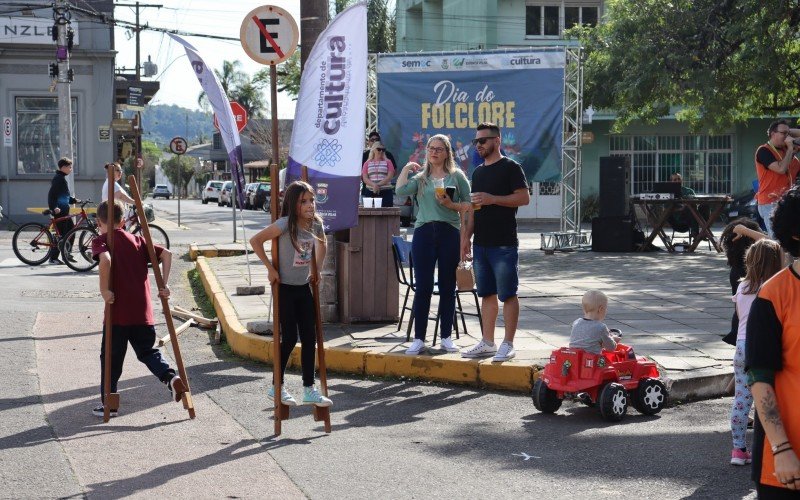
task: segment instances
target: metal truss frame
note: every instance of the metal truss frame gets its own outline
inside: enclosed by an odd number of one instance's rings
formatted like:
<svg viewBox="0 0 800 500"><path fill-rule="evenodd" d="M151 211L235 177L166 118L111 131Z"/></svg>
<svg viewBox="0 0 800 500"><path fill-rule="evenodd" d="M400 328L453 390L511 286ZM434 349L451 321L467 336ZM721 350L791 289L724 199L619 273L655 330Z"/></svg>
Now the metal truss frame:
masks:
<svg viewBox="0 0 800 500"><path fill-rule="evenodd" d="M375 52L368 54L367 81L366 106L366 131L367 135L378 127L378 107L377 72L377 62L378 56Z"/></svg>
<svg viewBox="0 0 800 500"><path fill-rule="evenodd" d="M565 47L565 62L562 131L562 175L560 231L576 233L580 232L581 153L583 117L583 76L582 47Z"/></svg>

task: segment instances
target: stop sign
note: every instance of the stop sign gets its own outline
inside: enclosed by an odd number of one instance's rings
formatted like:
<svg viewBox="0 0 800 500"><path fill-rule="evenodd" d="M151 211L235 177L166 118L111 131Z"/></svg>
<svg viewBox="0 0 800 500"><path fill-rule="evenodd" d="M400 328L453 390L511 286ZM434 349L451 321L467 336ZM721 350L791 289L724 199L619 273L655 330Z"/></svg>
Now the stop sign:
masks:
<svg viewBox="0 0 800 500"><path fill-rule="evenodd" d="M237 102L231 100L230 105L239 133L243 130L247 124L248 120L247 111ZM215 128L219 129L218 121L215 113L214 115L214 124Z"/></svg>

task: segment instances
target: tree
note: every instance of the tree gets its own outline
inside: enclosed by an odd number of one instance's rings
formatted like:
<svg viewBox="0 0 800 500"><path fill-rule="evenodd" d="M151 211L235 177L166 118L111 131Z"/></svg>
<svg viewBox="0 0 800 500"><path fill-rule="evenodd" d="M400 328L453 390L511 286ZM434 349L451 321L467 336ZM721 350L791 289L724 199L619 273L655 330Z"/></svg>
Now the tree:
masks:
<svg viewBox="0 0 800 500"><path fill-rule="evenodd" d="M162 151L154 142L143 140L141 154L144 161L144 165L141 172L141 179L154 179L155 165L158 164L162 155ZM128 176L135 175L135 159L129 156L123 163L124 179L127 180Z"/></svg>
<svg viewBox="0 0 800 500"><path fill-rule="evenodd" d="M186 189L190 181L195 174L195 166L194 162L191 158L184 155L173 155L173 157L162 163L161 168L164 173L172 184L178 188L178 192L173 194L180 197L182 193L187 193Z"/></svg>
<svg viewBox="0 0 800 500"><path fill-rule="evenodd" d="M797 84L800 60L800 6L794 2L762 2L758 0L639 0L608 0L605 5L604 22L596 27L579 27L568 31L567 36L580 38L586 50L584 73L584 102L598 108L610 109L618 113L614 131L621 131L634 120L652 123L669 113L671 105L677 107L676 118L688 123L693 132L705 127L711 132L726 130L734 123L756 116L769 116L796 111L800 108L800 89Z"/></svg>
<svg viewBox="0 0 800 500"><path fill-rule="evenodd" d="M394 12L390 12L387 0L369 0L367 5L368 13L368 52L373 53L380 53L391 52L395 51L396 29L396 17ZM280 65L277 72L278 78L278 92L284 91L296 100L299 93L301 77L300 54L298 50L285 62ZM351 4L352 0L333 0L331 5L334 15L338 14ZM254 80L269 82L269 71L266 67L257 73Z"/></svg>
<svg viewBox="0 0 800 500"><path fill-rule="evenodd" d="M264 81L257 78L251 79L250 75L241 70L241 62L237 60L231 61L223 61L222 70L215 69L214 72L217 77L224 92L231 101L236 101L244 107L250 117L256 118L262 116L265 111L269 109L266 101L262 93L264 88ZM198 104L205 110L210 109L206 93L202 90L198 97Z"/></svg>

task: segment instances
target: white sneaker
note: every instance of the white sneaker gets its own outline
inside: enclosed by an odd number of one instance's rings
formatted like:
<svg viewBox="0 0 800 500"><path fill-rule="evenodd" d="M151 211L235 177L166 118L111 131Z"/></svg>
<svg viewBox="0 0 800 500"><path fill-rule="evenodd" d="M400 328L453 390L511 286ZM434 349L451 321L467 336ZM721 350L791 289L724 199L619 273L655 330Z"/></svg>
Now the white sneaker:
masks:
<svg viewBox="0 0 800 500"><path fill-rule="evenodd" d="M496 353L493 358L492 362L502 362L507 361L513 358L516 354L512 343L504 341L500 345Z"/></svg>
<svg viewBox="0 0 800 500"><path fill-rule="evenodd" d="M459 351L458 347L455 345L451 337L441 338L440 346L442 350L453 353Z"/></svg>
<svg viewBox="0 0 800 500"><path fill-rule="evenodd" d="M281 388L281 401L283 405L290 406L297 406L297 402L283 385ZM267 398L274 402L275 400L275 394L274 385L270 385L267 394Z"/></svg>
<svg viewBox="0 0 800 500"><path fill-rule="evenodd" d="M496 353L497 349L494 343L488 343L482 339L476 344L470 348L461 352L461 357L466 358L472 358L487 357L492 355Z"/></svg>
<svg viewBox="0 0 800 500"><path fill-rule="evenodd" d="M419 339L414 339L410 347L404 352L408 355L417 355L427 348L426 347L424 341Z"/></svg>

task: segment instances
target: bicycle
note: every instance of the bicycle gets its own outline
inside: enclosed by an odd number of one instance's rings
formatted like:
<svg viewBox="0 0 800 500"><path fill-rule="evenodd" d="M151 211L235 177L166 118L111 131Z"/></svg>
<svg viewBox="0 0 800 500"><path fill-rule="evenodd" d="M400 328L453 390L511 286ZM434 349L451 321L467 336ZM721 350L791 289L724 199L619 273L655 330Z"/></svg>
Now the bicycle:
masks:
<svg viewBox="0 0 800 500"><path fill-rule="evenodd" d="M12 248L17 258L26 264L33 266L39 265L45 262L56 249L56 256L60 251L60 245L64 240L56 224L68 218L76 218L76 228L82 228L93 227L95 223L89 216L85 210L86 205L93 202L89 199L78 202L81 210L79 214L58 217L49 210L44 210L42 214L51 218L47 226L37 222L31 222L21 225L15 232L12 239ZM76 230L72 229L67 236Z"/></svg>
<svg viewBox="0 0 800 500"><path fill-rule="evenodd" d="M77 227L70 232L62 248L63 261L72 269L78 272L85 272L94 268L98 263L92 256L92 241L99 236L99 232L96 226L87 226ZM145 212L151 237L154 244L169 248L170 244L169 238L164 230L159 226L149 223L150 219L154 217L151 210ZM126 230L132 234L137 235L141 233L141 228L135 208L131 207L124 216Z"/></svg>

